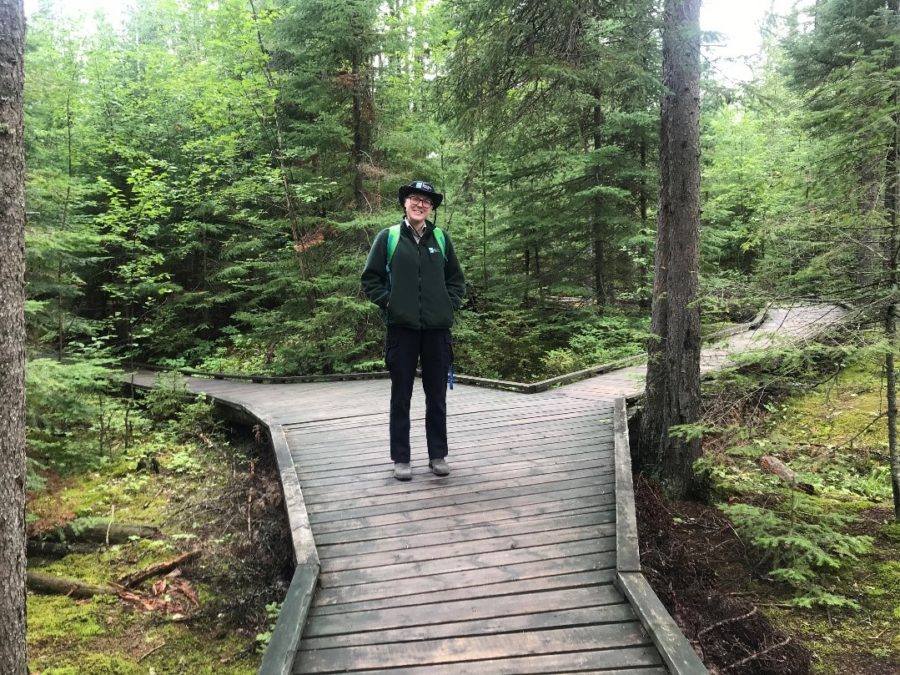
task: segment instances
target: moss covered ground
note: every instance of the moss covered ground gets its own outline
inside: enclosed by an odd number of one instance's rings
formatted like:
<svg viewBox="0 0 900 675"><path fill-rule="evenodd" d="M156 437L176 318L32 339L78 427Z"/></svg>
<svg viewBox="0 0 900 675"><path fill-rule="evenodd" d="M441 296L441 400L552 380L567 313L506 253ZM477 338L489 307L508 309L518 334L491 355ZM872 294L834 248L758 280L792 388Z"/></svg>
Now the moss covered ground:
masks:
<svg viewBox="0 0 900 675"><path fill-rule="evenodd" d="M29 559L29 569L98 584L112 584L122 576L199 547L202 556L162 583L159 576L134 589L131 602L116 595L80 600L64 596L28 593L28 642L30 669L36 673L49 674L214 673L256 673L261 657L256 635L265 629L266 603L273 601L270 578L245 564L266 533L248 534L248 517L242 506L259 515L259 501L268 494L268 506L280 507L270 488L261 489L258 482L262 476L255 459L228 445L221 434L185 440L164 429L145 433L142 439L99 468L62 477L44 472L43 489L29 494L28 517L30 534L52 533L57 526L105 518L117 522L159 526L163 534L159 539L133 539L123 544L101 545L89 553L71 554L61 559ZM152 470L138 470L139 461L152 456L158 463ZM256 587L246 579L259 577Z"/></svg>

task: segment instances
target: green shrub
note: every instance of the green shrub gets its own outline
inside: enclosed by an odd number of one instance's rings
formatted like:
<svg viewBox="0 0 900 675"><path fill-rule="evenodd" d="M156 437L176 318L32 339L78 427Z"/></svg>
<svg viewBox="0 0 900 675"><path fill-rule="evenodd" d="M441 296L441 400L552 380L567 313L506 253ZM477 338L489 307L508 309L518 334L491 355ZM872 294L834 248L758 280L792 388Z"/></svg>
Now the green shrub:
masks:
<svg viewBox="0 0 900 675"><path fill-rule="evenodd" d="M858 556L872 551L872 537L846 534L840 530L856 519L851 516L828 512L820 508L815 500L793 494L780 509L770 509L743 503L725 504L718 506L733 522L737 531L763 554L770 568L769 576L790 586L796 593L791 603L804 607L816 605L841 606L858 609L858 604L847 598L830 593L820 583L821 573L836 572L849 562L858 560Z"/></svg>

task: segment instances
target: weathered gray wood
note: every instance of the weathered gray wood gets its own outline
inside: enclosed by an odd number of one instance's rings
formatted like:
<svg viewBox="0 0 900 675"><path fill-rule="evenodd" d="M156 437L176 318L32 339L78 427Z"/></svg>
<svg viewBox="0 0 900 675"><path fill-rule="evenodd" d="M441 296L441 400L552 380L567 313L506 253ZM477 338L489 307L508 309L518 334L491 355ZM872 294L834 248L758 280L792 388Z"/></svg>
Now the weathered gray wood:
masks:
<svg viewBox="0 0 900 675"><path fill-rule="evenodd" d="M662 604L642 574L630 572L620 572L617 576L617 585L621 588L639 616L643 625L647 628L665 663L673 675L705 675L709 673L691 646Z"/></svg>
<svg viewBox="0 0 900 675"><path fill-rule="evenodd" d="M502 504L487 502L478 502L424 509L417 512L400 512L342 520L312 521L317 532L328 533L373 527L382 527L406 524L415 521L432 521L423 526L442 529L450 518L459 523L490 522L492 510L502 508L536 506L539 513L542 505L558 503L562 499L574 502L613 504L615 497L612 487L605 490L598 484L559 491L505 498Z"/></svg>
<svg viewBox="0 0 900 675"><path fill-rule="evenodd" d="M360 542L343 543L327 545L318 545L317 549L321 560L396 551L427 550L435 546L443 546L458 543L473 543L487 539L502 539L506 541L521 535L538 535L542 533L584 526L592 526L601 528L603 536L607 536L615 527L609 512L592 511L573 514L568 512L547 517L537 517L524 522L513 520L493 522L483 526L409 535L405 537L394 537L382 532L381 537Z"/></svg>
<svg viewBox="0 0 900 675"><path fill-rule="evenodd" d="M348 626L352 625L354 632L383 631L387 629L471 621L484 619L542 613L548 608L556 610L568 610L590 608L594 613L580 622L584 624L616 622L636 619L634 613L624 617L607 615L605 620L600 608L604 606L622 606L623 600L621 593L611 585L586 588L542 591L534 593L464 600L454 602L434 603L373 610L349 614L334 614L318 618L305 633L303 649L311 650L317 646L306 643L307 638L347 634ZM473 634L481 632L470 627L464 629Z"/></svg>
<svg viewBox="0 0 900 675"><path fill-rule="evenodd" d="M612 584L616 574L612 569L593 570L574 572L470 586L462 586L447 590L397 596L328 605L315 603L311 610L311 615L322 616L339 613L359 612L396 607L413 607L417 605L477 599L538 592L557 589L582 588Z"/></svg>
<svg viewBox="0 0 900 675"><path fill-rule="evenodd" d="M301 650L308 651L354 646L385 644L433 639L545 630L593 624L624 623L636 620L634 610L625 601L614 605L555 610L548 612L535 612L533 607L529 608L532 613L512 613L517 610L521 612L522 608L514 608L510 614L477 620L471 618L455 622L451 614L442 622L429 625L406 626L394 629L381 629L377 627L372 630L321 637L311 637L304 635Z"/></svg>
<svg viewBox="0 0 900 675"><path fill-rule="evenodd" d="M259 675L281 675L291 672L315 589L318 577L318 564L301 564L296 567L288 592L284 600L269 644L264 654L258 671Z"/></svg>
<svg viewBox="0 0 900 675"><path fill-rule="evenodd" d="M272 445L276 458L290 527L296 565L317 566L319 562L309 518L295 465L282 427L267 420L270 429Z"/></svg>
<svg viewBox="0 0 900 675"><path fill-rule="evenodd" d="M481 554L456 556L440 559L409 563L400 563L372 568L330 571L324 568L321 575L322 585L327 587L352 586L440 574L460 573L465 571L519 564L529 562L554 560L574 556L602 553L615 550L615 537L604 537L549 545L490 552Z"/></svg>
<svg viewBox="0 0 900 675"><path fill-rule="evenodd" d="M460 507L464 505L479 505L488 502L504 502L508 499L522 499L528 497L550 494L587 487L595 487L599 494L612 493L615 488L611 473L607 478L606 474L594 475L574 474L576 475L524 486L502 487L502 482L492 483L475 492L447 495L442 492L421 494L406 500L403 504L404 513L416 512L428 517L433 510L448 507ZM335 511L318 511L310 514L311 522L318 524L327 522L369 518L373 518L383 515L395 516L399 506L395 503L362 506L358 508L347 508ZM455 484L447 481L448 486Z"/></svg>
<svg viewBox="0 0 900 675"><path fill-rule="evenodd" d="M615 434L616 500L617 569L621 572L641 572L636 515L631 467L631 456L629 443L628 424L624 398L616 398L615 403Z"/></svg>
<svg viewBox="0 0 900 675"><path fill-rule="evenodd" d="M395 580L391 580L350 586L330 587L325 579L314 600L317 605L333 605L385 598L393 598L424 593L453 590L461 587L553 576L577 572L608 569L614 571L615 563L615 551L590 553L482 568L460 572L453 572L408 578L399 583Z"/></svg>
<svg viewBox="0 0 900 675"><path fill-rule="evenodd" d="M587 672L600 675L667 675L665 668L661 666L659 657L652 646L605 651L583 652L502 659L492 659L465 664L465 675L529 675L542 674L563 675ZM460 664L447 664L391 669L391 675L461 675ZM383 670L356 670L354 675L385 675Z"/></svg>
<svg viewBox="0 0 900 675"><path fill-rule="evenodd" d="M575 651L596 650L613 650L617 648L639 646L647 643L649 639L638 622L528 632L511 635L476 636L404 643L401 649L391 644L354 647L299 653L294 673L346 672L359 669L412 667L427 663L445 664L458 663L523 655L558 654Z"/></svg>

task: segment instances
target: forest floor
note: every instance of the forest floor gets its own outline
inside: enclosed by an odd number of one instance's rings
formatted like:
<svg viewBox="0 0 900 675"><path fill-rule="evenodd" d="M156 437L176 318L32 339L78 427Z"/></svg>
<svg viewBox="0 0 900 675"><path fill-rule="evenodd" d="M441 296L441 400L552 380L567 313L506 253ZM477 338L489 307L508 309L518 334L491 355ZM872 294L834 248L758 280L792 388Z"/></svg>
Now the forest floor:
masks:
<svg viewBox="0 0 900 675"><path fill-rule="evenodd" d="M713 674L744 675L900 675L900 525L893 523L882 387L876 364L850 369L822 386L743 413L732 430L705 440L704 453L716 496L712 504L667 501L655 485L639 477L635 483L643 569L651 584ZM814 494L799 493L759 468L761 456L776 456L790 465Z"/></svg>
<svg viewBox="0 0 900 675"><path fill-rule="evenodd" d="M291 563L277 472L265 442L244 429L227 434L199 434L195 442L174 441L171 437L144 438L136 449L104 467L65 477L44 473L45 489L28 495L29 536L52 532L69 523L81 528L104 516L114 521L158 526L162 536L97 546L95 550L54 559L29 558L29 570L98 584L113 585L123 576L198 549L200 557L165 575L159 575L131 588L115 587L119 593L82 599L28 592L28 647L31 672L40 675L82 673L128 675L132 673L255 673L261 660L259 634L265 634L290 581ZM137 466L140 457L152 457L155 461Z"/></svg>

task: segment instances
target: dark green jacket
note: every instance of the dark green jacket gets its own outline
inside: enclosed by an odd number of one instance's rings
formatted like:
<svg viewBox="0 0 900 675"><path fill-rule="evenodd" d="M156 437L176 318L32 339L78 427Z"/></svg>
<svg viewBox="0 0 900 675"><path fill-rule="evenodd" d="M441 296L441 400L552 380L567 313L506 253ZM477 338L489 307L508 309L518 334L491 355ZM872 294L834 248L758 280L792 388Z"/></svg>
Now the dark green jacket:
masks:
<svg viewBox="0 0 900 675"><path fill-rule="evenodd" d="M447 329L453 325L453 312L461 306L465 290L464 276L456 255L452 240L445 230L446 261L433 234L434 224L426 222L426 231L417 245L406 223L401 225L400 236L391 263L390 280L386 268L388 229L382 230L375 238L361 277L362 287L368 298L383 310L387 325L418 329Z"/></svg>

